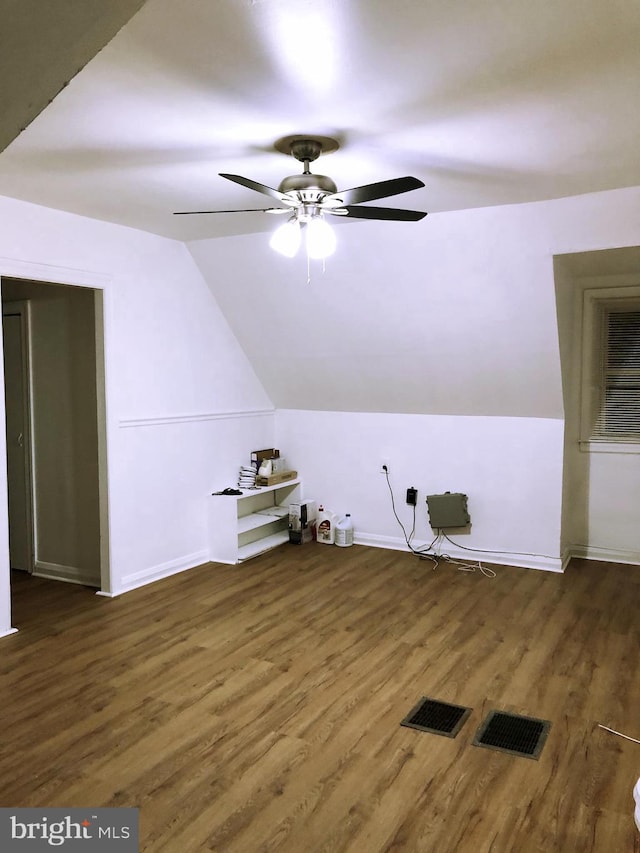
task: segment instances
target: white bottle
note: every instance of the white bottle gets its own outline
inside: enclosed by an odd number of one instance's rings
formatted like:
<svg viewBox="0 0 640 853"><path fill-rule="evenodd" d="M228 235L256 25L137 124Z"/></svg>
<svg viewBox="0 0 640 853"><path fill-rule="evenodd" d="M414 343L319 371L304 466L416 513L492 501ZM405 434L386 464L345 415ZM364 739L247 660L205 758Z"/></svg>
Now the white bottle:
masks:
<svg viewBox="0 0 640 853"><path fill-rule="evenodd" d="M353 545L354 531L353 525L350 514L348 513L335 524L335 544L340 547L348 547Z"/></svg>
<svg viewBox="0 0 640 853"><path fill-rule="evenodd" d="M317 541L327 544L333 544L335 533L335 517L333 513L325 509L320 505L317 518L316 527L316 535Z"/></svg>

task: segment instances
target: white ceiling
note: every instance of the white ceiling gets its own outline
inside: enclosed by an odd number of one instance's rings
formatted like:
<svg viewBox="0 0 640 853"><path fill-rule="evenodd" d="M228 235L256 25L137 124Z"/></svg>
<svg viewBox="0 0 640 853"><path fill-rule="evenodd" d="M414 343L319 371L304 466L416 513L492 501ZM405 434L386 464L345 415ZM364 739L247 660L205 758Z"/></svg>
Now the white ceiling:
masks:
<svg viewBox="0 0 640 853"><path fill-rule="evenodd" d="M275 220L260 213L175 218L175 210L270 206L268 198L218 177L219 172L237 173L276 188L283 176L300 171L300 164L272 150L275 139L295 132L336 136L341 149L319 160L314 171L331 175L340 189L410 174L424 180L426 188L389 200L388 204L433 212L552 198L640 184L640 3L633 0L393 0L150 0L1 155L0 194L187 240L271 229Z"/></svg>

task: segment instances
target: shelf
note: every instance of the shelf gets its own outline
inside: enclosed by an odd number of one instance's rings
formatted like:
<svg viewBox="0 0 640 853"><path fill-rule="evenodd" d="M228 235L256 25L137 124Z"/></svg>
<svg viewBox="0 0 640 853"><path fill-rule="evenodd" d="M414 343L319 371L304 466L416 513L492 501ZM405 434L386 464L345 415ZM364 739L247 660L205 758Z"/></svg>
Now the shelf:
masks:
<svg viewBox="0 0 640 853"><path fill-rule="evenodd" d="M207 525L209 545L209 557L212 562L239 563L288 541L288 507L290 503L301 499L301 484L299 478L256 489L245 490L239 495L210 495L207 511Z"/></svg>
<svg viewBox="0 0 640 853"><path fill-rule="evenodd" d="M238 535L273 523L281 520L283 516L274 515L263 513L252 513L238 519L237 531Z"/></svg>
<svg viewBox="0 0 640 853"><path fill-rule="evenodd" d="M257 487L256 489L244 490L241 496L236 496L236 500L253 496L272 492L296 486L300 484L300 478L289 480L274 485Z"/></svg>
<svg viewBox="0 0 640 853"><path fill-rule="evenodd" d="M288 529L285 531L281 531L260 539L238 548L238 562L242 562L289 541Z"/></svg>

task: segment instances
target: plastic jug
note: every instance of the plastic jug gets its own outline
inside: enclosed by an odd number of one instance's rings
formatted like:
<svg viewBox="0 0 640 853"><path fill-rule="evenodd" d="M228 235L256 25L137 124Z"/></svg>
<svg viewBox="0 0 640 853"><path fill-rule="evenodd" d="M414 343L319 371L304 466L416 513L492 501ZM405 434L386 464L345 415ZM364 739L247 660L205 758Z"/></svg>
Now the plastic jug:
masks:
<svg viewBox="0 0 640 853"><path fill-rule="evenodd" d="M327 544L333 544L335 536L335 515L331 512L325 509L320 504L318 511L316 526L316 535L317 541Z"/></svg>
<svg viewBox="0 0 640 853"><path fill-rule="evenodd" d="M335 523L335 544L340 547L348 547L353 545L354 533L353 525L350 514L348 513Z"/></svg>

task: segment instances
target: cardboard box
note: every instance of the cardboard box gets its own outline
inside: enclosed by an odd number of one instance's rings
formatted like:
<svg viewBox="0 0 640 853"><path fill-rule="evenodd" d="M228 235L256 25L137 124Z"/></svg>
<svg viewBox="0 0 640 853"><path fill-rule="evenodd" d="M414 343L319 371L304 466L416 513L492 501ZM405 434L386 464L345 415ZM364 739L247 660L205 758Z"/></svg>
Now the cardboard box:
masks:
<svg viewBox="0 0 640 853"><path fill-rule="evenodd" d="M280 453L279 449L269 448L270 449L257 450L251 452L251 462L258 463L258 468L263 459L274 459L280 457Z"/></svg>
<svg viewBox="0 0 640 853"><path fill-rule="evenodd" d="M292 502L289 506L289 541L294 544L302 544L312 541L315 537L315 526L317 518L317 505L315 501L307 500Z"/></svg>
<svg viewBox="0 0 640 853"><path fill-rule="evenodd" d="M256 479L256 485L261 486L270 486L296 479L297 475L297 471L285 471L265 477L257 476Z"/></svg>

